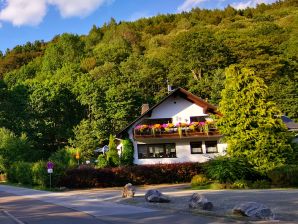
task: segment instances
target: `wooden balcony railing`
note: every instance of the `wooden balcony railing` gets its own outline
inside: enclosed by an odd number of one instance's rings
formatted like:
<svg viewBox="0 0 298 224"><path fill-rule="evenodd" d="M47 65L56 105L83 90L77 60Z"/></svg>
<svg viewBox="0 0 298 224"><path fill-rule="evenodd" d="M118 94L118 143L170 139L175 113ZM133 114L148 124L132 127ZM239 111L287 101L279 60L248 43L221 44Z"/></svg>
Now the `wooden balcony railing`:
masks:
<svg viewBox="0 0 298 224"><path fill-rule="evenodd" d="M150 129L142 130L134 129L134 138L137 139L142 139L147 138L145 139L154 138L184 138L199 137L218 136L220 135L219 131L215 128L210 128L207 130L201 130L195 129L197 130L191 130L191 129L187 127L188 128L173 128L169 130L159 129Z"/></svg>

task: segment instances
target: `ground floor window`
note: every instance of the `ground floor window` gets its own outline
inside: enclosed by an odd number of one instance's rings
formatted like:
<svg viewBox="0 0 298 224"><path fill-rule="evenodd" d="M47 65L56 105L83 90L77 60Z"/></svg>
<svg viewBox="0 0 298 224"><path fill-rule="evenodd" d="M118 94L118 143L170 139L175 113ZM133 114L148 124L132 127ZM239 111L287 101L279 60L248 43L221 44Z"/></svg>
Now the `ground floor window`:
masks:
<svg viewBox="0 0 298 224"><path fill-rule="evenodd" d="M209 153L218 153L217 141L207 141L205 142L206 148L206 152Z"/></svg>
<svg viewBox="0 0 298 224"><path fill-rule="evenodd" d="M139 144L138 147L138 157L139 159L152 158L175 158L176 156L176 145L173 143L167 143L163 144Z"/></svg>
<svg viewBox="0 0 298 224"><path fill-rule="evenodd" d="M191 150L191 154L201 154L203 153L202 146L202 142L190 142Z"/></svg>

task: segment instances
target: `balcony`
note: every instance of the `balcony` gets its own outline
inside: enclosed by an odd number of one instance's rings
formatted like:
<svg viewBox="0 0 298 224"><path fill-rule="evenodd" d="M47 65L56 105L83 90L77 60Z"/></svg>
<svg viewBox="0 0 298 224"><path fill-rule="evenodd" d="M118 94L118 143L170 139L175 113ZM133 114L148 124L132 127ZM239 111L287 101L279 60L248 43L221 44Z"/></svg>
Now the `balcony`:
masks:
<svg viewBox="0 0 298 224"><path fill-rule="evenodd" d="M150 125L144 124L136 126L134 130L134 138L137 139L169 139L190 138L205 137L220 136L220 134L213 123L203 122L193 122L190 124L185 124L181 123L177 125L169 124L158 124Z"/></svg>

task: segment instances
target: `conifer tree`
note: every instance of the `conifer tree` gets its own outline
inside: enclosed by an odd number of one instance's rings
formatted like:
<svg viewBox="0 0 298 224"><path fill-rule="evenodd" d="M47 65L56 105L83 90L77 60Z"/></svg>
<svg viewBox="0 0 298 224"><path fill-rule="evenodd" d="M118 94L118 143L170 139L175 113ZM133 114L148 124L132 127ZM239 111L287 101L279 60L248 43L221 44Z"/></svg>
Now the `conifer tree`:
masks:
<svg viewBox="0 0 298 224"><path fill-rule="evenodd" d="M119 157L115 142L115 137L111 134L109 138L109 149L107 153L107 157L108 165L114 167L119 165L120 161L119 162Z"/></svg>
<svg viewBox="0 0 298 224"><path fill-rule="evenodd" d="M259 171L264 172L280 165L284 164L292 151L291 147L288 143L288 133L286 127L278 115L280 115L280 112L274 103L267 100L268 94L268 89L263 80L256 76L255 72L249 69L236 66L230 66L226 71L226 75L225 88L222 92L222 99L219 106L220 112L224 115L218 121L218 126L221 132L225 137L228 144L228 155L236 157L246 157L251 164Z"/></svg>

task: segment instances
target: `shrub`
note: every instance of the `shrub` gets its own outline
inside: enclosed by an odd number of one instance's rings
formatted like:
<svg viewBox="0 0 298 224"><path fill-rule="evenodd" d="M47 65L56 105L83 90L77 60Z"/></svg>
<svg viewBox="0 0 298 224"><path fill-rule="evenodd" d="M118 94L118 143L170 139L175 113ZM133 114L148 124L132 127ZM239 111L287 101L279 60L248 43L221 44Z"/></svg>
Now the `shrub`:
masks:
<svg viewBox="0 0 298 224"><path fill-rule="evenodd" d="M248 187L248 183L247 181L242 179L243 180L236 180L231 186L232 189L247 189Z"/></svg>
<svg viewBox="0 0 298 224"><path fill-rule="evenodd" d="M15 135L13 132L5 128L0 128L0 172L8 172L12 163L19 161L33 161L40 156L37 150L32 150L32 145L25 134L21 134L20 136Z"/></svg>
<svg viewBox="0 0 298 224"><path fill-rule="evenodd" d="M298 165L283 165L285 166L278 167L268 172L268 176L271 180L273 185L283 187L298 186Z"/></svg>
<svg viewBox="0 0 298 224"><path fill-rule="evenodd" d="M212 178L211 179L219 181L221 183L232 183L238 180L250 180L254 179L258 176L256 172L250 164L244 159L237 158L231 157L218 157L214 159L205 164L205 169L208 177Z"/></svg>
<svg viewBox="0 0 298 224"><path fill-rule="evenodd" d="M109 166L114 167L118 166L120 163L119 157L115 142L115 137L112 135L110 135L109 142L109 149L107 153L106 153L108 164Z"/></svg>
<svg viewBox="0 0 298 224"><path fill-rule="evenodd" d="M199 186L203 186L207 184L208 184L209 180L208 179L205 175L201 174L197 174L199 175L195 175L192 179L191 181L191 185L192 187Z"/></svg>
<svg viewBox="0 0 298 224"><path fill-rule="evenodd" d="M76 166L77 166L77 162L75 159L75 151L72 149L61 149L51 155L49 159L51 161L54 163L54 167L52 175L52 184L53 186L57 186L60 185L60 181L65 175L67 170Z"/></svg>
<svg viewBox="0 0 298 224"><path fill-rule="evenodd" d="M132 142L128 139L124 139L126 140L122 140L123 149L120 159L120 164L123 165L133 165L134 155L134 151Z"/></svg>
<svg viewBox="0 0 298 224"><path fill-rule="evenodd" d="M12 182L19 183L26 185L32 185L32 175L31 168L32 164L27 162L19 161L14 163L13 163L7 174L8 174L8 180Z"/></svg>
<svg viewBox="0 0 298 224"><path fill-rule="evenodd" d="M9 181L13 183L17 183L18 182L17 175L17 165L18 164L14 163L10 166L10 168L11 169L7 170L7 177L8 181Z"/></svg>
<svg viewBox="0 0 298 224"><path fill-rule="evenodd" d="M102 155L99 155L97 161L98 159L97 164L97 168L104 168L108 166L108 162L105 155L104 154L100 154Z"/></svg>
<svg viewBox="0 0 298 224"><path fill-rule="evenodd" d="M33 184L38 185L44 187L48 186L49 184L49 174L47 172L46 162L44 161L38 161L32 165L32 172Z"/></svg>
<svg viewBox="0 0 298 224"><path fill-rule="evenodd" d="M256 189L267 189L271 187L271 183L267 180L257 180L253 182L250 187Z"/></svg>
<svg viewBox="0 0 298 224"><path fill-rule="evenodd" d="M197 163L181 163L179 164L167 164L149 165L127 166L112 168L97 169L91 168L81 168L71 169L67 171L65 176L61 180L61 185L71 188L82 188L101 187L105 187L122 186L128 183L131 183L135 185L152 184L173 183L190 182L192 177L198 174L202 171L201 164Z"/></svg>

